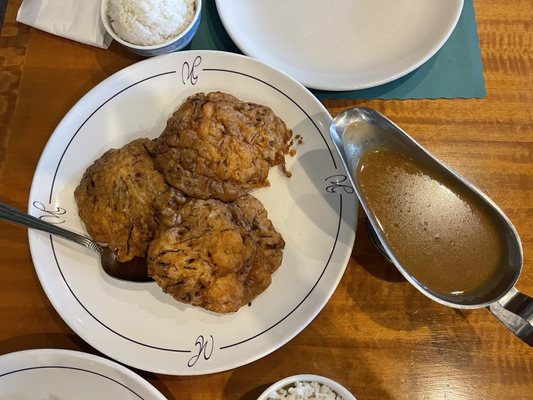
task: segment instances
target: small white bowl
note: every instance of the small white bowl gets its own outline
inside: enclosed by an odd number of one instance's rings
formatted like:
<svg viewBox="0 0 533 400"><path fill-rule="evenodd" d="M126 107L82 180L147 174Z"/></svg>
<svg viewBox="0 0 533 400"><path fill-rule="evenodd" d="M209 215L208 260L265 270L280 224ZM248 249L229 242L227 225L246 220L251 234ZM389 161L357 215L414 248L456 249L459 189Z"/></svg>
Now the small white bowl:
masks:
<svg viewBox="0 0 533 400"><path fill-rule="evenodd" d="M264 391L258 398L258 400L266 400L270 394L280 389L285 388L287 389L292 386L297 382L316 382L322 385L326 385L345 400L356 400L353 394L348 391L344 386L333 380L323 376L308 374L299 374L301 375L296 375L285 378L273 384Z"/></svg>
<svg viewBox="0 0 533 400"><path fill-rule="evenodd" d="M195 0L195 13L192 20L186 28L176 37L166 42L155 45L138 45L129 43L117 35L110 22L107 12L109 0L102 0L100 12L102 22L106 30L113 39L129 50L137 54L147 57L161 55L174 52L180 50L190 43L197 31L200 23L201 18L202 0Z"/></svg>

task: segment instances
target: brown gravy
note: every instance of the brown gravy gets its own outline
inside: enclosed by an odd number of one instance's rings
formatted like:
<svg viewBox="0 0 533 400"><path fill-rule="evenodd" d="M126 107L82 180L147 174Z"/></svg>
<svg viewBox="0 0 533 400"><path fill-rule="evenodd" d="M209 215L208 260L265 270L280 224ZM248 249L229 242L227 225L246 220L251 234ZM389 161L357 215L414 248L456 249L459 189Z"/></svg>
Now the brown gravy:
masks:
<svg viewBox="0 0 533 400"><path fill-rule="evenodd" d="M356 171L361 193L370 211L382 227L390 248L404 268L425 287L438 294L448 297L474 294L492 288L504 272L505 240L496 218L477 197L454 179L442 173L433 171L427 166L391 150L383 149L364 154Z"/></svg>

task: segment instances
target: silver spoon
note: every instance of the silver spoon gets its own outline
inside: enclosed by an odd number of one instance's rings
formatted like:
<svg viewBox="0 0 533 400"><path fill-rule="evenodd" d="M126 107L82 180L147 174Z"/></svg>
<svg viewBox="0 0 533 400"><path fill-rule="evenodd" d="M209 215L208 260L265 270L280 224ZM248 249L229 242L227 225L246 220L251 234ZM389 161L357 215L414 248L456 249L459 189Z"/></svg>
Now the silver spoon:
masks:
<svg viewBox="0 0 533 400"><path fill-rule="evenodd" d="M152 281L147 272L147 264L144 258L137 257L130 261L126 262L121 262L117 261L115 251L106 245L98 243L86 237L47 222L23 212L4 203L0 203L0 219L11 222L59 236L81 245L95 252L99 255L103 270L111 277L127 281L142 282Z"/></svg>
<svg viewBox="0 0 533 400"><path fill-rule="evenodd" d="M511 222L494 202L472 184L439 161L398 126L378 112L368 108L351 108L342 112L334 118L330 126L330 135L341 157L355 191L371 225L372 238L378 249L389 261L393 263L407 280L426 296L444 305L456 308L466 309L487 307L501 322L523 341L533 347L533 298L521 293L514 287L522 270L523 256L520 238ZM498 221L504 232L506 256L503 274L493 288L475 296L462 296L455 299L441 296L429 287L422 285L397 258L387 240L385 232L373 215L361 191L356 172L361 158L364 154L383 149L392 150L413 159L421 160L432 168L441 172L468 190L481 201Z"/></svg>

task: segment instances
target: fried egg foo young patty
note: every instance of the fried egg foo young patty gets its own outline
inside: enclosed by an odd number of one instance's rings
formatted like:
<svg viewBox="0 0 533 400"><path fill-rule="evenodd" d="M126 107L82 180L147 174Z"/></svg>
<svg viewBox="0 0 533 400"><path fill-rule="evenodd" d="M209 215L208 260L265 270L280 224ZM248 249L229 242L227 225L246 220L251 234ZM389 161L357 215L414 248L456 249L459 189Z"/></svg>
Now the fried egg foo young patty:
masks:
<svg viewBox="0 0 533 400"><path fill-rule="evenodd" d="M256 253L251 263L250 268L244 278L244 284L247 298L251 300L264 291L271 284L271 276L281 265L285 243L281 234L277 232L268 216L267 212L262 203L250 194L239 198L234 201L235 206L234 211L239 221L246 221L248 231L256 244Z"/></svg>
<svg viewBox="0 0 533 400"><path fill-rule="evenodd" d="M179 301L220 313L234 312L244 305L248 303L270 285L272 273L281 265L283 248L285 244L280 234L274 228L262 204L252 196L246 195L231 203L224 203L214 199L206 200L190 199L179 211L179 222L176 226L163 228L151 243L148 252L148 271L162 289Z"/></svg>
<svg viewBox="0 0 533 400"><path fill-rule="evenodd" d="M164 131L157 140L154 153L156 168L162 172L169 184L191 197L202 199L214 198L224 201L231 201L255 188L269 186L267 179L270 167L279 165L285 173L289 175L285 168L285 156L289 151L292 132L281 119L277 117L271 109L265 106L241 101L233 96L222 92L212 92L207 94L199 93L189 97L170 118Z"/></svg>
<svg viewBox="0 0 533 400"><path fill-rule="evenodd" d="M258 104L243 102L231 95L219 92L193 94L173 113L161 135L155 139L137 139L118 149L109 149L88 168L74 194L78 207L78 212L90 236L96 241L106 243L117 252L117 261L125 262L137 257L146 258L149 274L163 290L179 301L219 313L232 313L249 303L271 284L271 276L281 265L285 243L282 237L275 229L260 201L247 193L253 189L267 186L270 167L277 166L289 177L285 164L285 155L290 153L293 133L270 108Z"/></svg>
<svg viewBox="0 0 533 400"><path fill-rule="evenodd" d="M147 248L159 224L160 214L172 222L173 213L185 199L177 190L169 186L162 175L155 168L154 163L147 150L153 143L148 139L137 139L118 149L109 149L86 170L80 183L74 193L79 215L91 237L98 242L107 243L111 248L116 249L118 261L125 262L137 257L145 257Z"/></svg>

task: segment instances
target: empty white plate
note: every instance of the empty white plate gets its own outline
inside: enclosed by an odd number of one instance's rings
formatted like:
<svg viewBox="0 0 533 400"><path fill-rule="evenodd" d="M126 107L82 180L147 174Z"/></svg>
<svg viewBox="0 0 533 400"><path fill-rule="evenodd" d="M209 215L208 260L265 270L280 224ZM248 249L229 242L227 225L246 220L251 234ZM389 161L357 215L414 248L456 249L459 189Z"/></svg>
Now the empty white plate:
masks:
<svg viewBox="0 0 533 400"><path fill-rule="evenodd" d="M50 400L68 400L73 399L86 400L100 399L165 400L165 397L150 384L139 376L121 365L103 358L80 352L56 349L39 349L15 352L0 356L0 399L23 400L43 399Z"/></svg>
<svg viewBox="0 0 533 400"><path fill-rule="evenodd" d="M334 0L326 1L320 0L216 0L217 9L228 34L244 53L280 69L308 87L326 90L351 90L372 87L389 82L403 76L419 67L438 51L449 37L456 25L462 10L463 0Z"/></svg>

